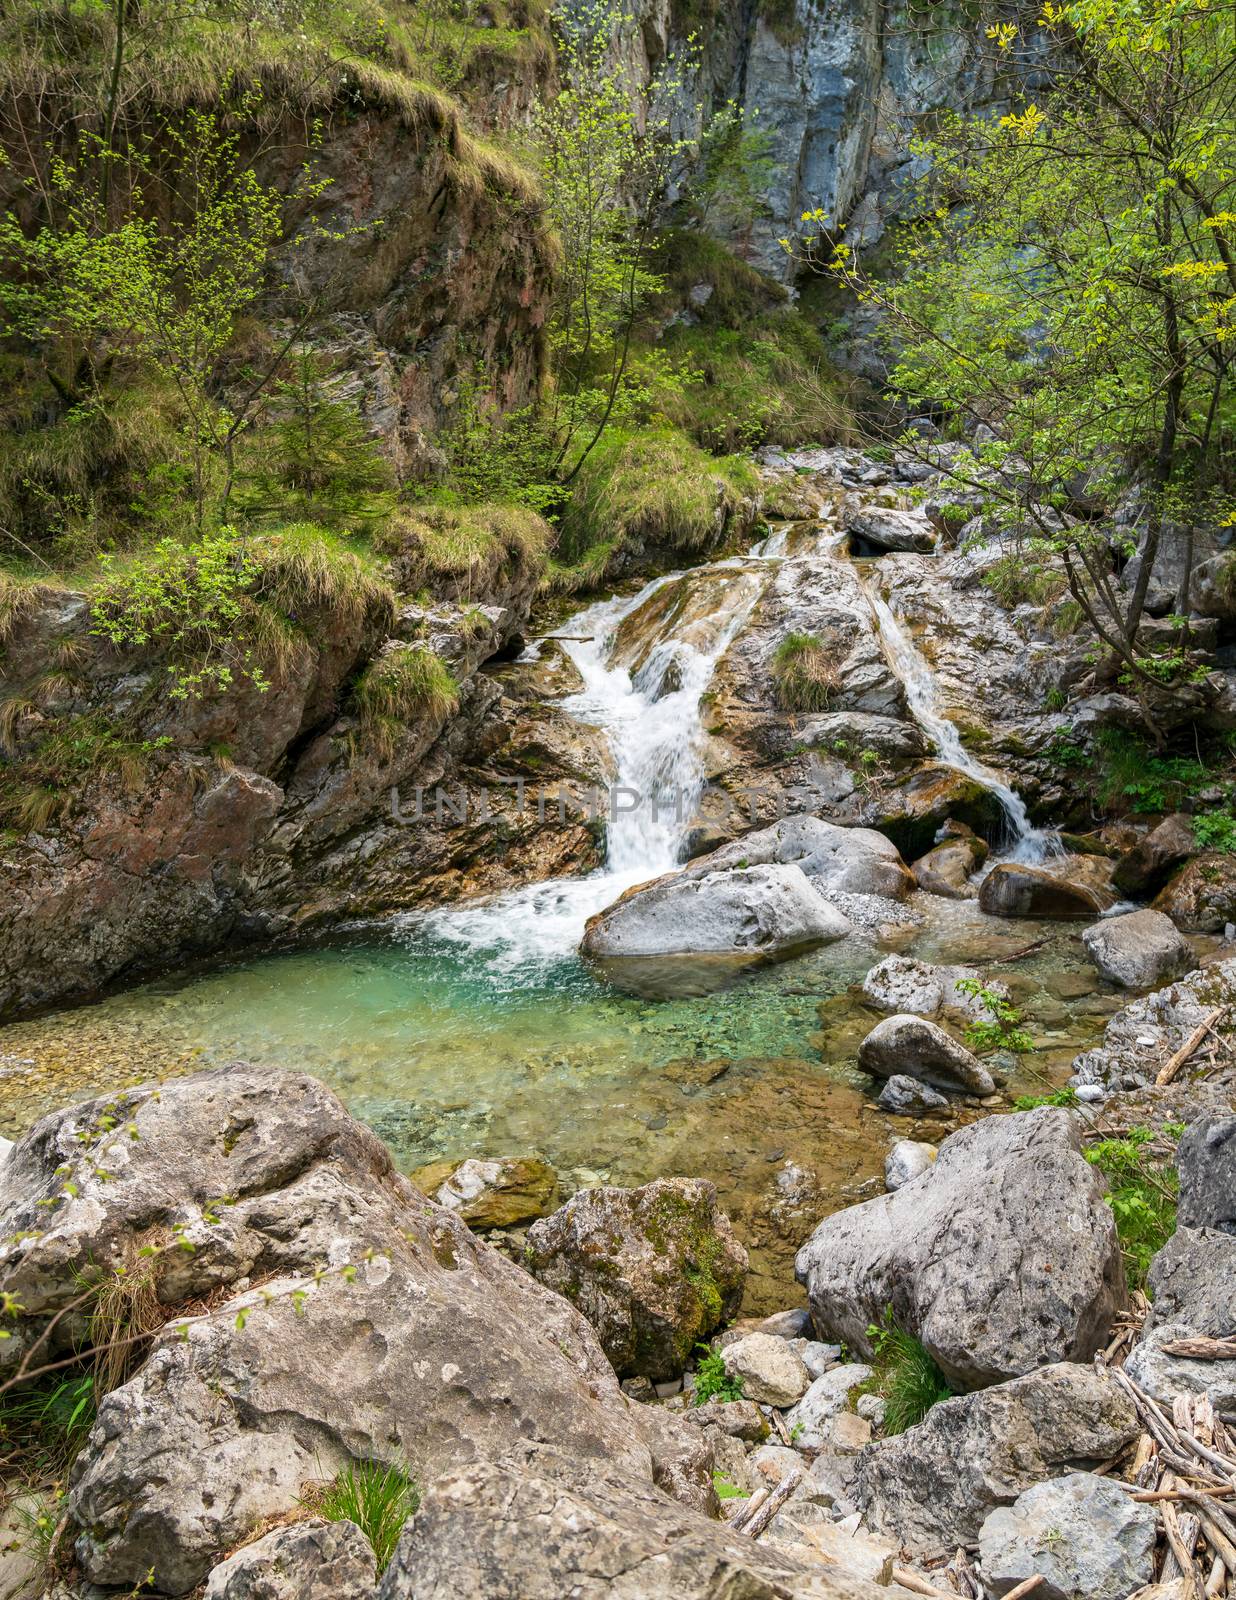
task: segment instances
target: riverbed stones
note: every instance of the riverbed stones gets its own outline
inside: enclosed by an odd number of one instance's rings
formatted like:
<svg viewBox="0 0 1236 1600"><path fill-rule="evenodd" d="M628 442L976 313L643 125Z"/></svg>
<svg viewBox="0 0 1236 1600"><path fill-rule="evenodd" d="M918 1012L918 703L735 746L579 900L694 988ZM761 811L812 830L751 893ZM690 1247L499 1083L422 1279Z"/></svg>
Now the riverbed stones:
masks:
<svg viewBox="0 0 1236 1600"><path fill-rule="evenodd" d="M552 1166L537 1157L515 1158L469 1158L461 1162L437 1163L412 1175L412 1181L435 1202L455 1212L472 1228L483 1230L509 1227L543 1216L552 1209L557 1187L557 1176Z"/></svg>
<svg viewBox="0 0 1236 1600"><path fill-rule="evenodd" d="M840 826L812 816L795 814L742 837L708 857L707 867L716 870L775 863L798 866L818 891L868 895L903 902L914 889L914 880L895 845L881 833L869 828Z"/></svg>
<svg viewBox="0 0 1236 1600"><path fill-rule="evenodd" d="M1121 1254L1103 1180L1081 1153L1081 1121L1063 1108L1045 1107L973 1123L942 1141L936 1163L911 1185L826 1217L797 1254L796 1275L805 1284L817 1332L865 1355L872 1350L867 1330L891 1312L896 1324L919 1339L955 1388L980 1388L1061 1360L1086 1361L1102 1344L1126 1297Z"/></svg>
<svg viewBox="0 0 1236 1600"><path fill-rule="evenodd" d="M455 1214L433 1205L395 1171L386 1148L308 1076L236 1066L86 1102L45 1118L19 1144L0 1173L5 1279L27 1308L10 1344L21 1346L81 1291L81 1272L131 1263L147 1241L172 1247L151 1260L156 1292L170 1317L133 1376L106 1396L76 1466L65 1509L77 1565L93 1583L131 1588L153 1568L155 1588L171 1595L192 1589L256 1524L295 1511L307 1488L355 1460L410 1460L426 1478L459 1463L542 1439L582 1466L603 1459L638 1482L680 1482L692 1461L696 1492L709 1493L699 1435L667 1415L651 1422L626 1400L590 1326L574 1308L472 1234Z"/></svg>
<svg viewBox="0 0 1236 1600"><path fill-rule="evenodd" d="M1067 874L1021 863L1001 862L994 867L984 880L979 892L979 908L994 916L1057 919L1091 917L1108 909L1115 901L1115 895L1097 883L1088 883L1071 872Z"/></svg>
<svg viewBox="0 0 1236 1600"><path fill-rule="evenodd" d="M1192 1124L1186 1129L1179 1142L1177 1156L1180 1187L1178 1210L1178 1224L1192 1228L1212 1228L1229 1235L1236 1235L1236 1116L1221 1118L1206 1118Z"/></svg>
<svg viewBox="0 0 1236 1600"><path fill-rule="evenodd" d="M936 1403L922 1422L890 1438L875 1441L859 1454L854 1498L873 1531L896 1537L914 1551L949 1550L975 1541L990 1510L1011 1503L1034 1484L1074 1469L1095 1467L1118 1455L1140 1432L1132 1402L1106 1372L1065 1361L981 1391Z"/></svg>
<svg viewBox="0 0 1236 1600"><path fill-rule="evenodd" d="M929 1085L904 1074L894 1074L885 1082L877 1101L881 1109L897 1115L916 1116L947 1107L949 1102L947 1097Z"/></svg>
<svg viewBox="0 0 1236 1600"><path fill-rule="evenodd" d="M1157 1074L1204 1022L1209 1021L1221 1037L1227 1037L1232 1026L1231 1006L1236 1005L1236 957L1204 967L1124 1006L1108 1021L1101 1044L1079 1055L1073 1062L1073 1083L1096 1084L1109 1089L1137 1089L1153 1083Z"/></svg>
<svg viewBox="0 0 1236 1600"><path fill-rule="evenodd" d="M782 1408L794 1405L805 1394L811 1381L806 1366L787 1341L768 1334L752 1333L724 1348L721 1353L727 1374L741 1380L744 1396L760 1403Z"/></svg>
<svg viewBox="0 0 1236 1600"><path fill-rule="evenodd" d="M884 1169L885 1185L889 1192L895 1192L930 1169L936 1158L937 1152L936 1147L926 1142L903 1139L895 1142L885 1159Z"/></svg>
<svg viewBox="0 0 1236 1600"><path fill-rule="evenodd" d="M908 1076L952 1092L988 1095L994 1092L994 1080L980 1061L941 1027L927 1018L907 1013L890 1016L875 1026L858 1047L858 1066L876 1077Z"/></svg>
<svg viewBox="0 0 1236 1600"><path fill-rule="evenodd" d="M1180 928L1187 932L1204 933L1220 933L1230 923L1236 922L1236 857L1222 852L1209 852L1188 862L1161 891L1154 901L1154 907L1165 913Z"/></svg>
<svg viewBox="0 0 1236 1600"><path fill-rule="evenodd" d="M988 853L987 843L972 833L944 840L913 863L912 872L920 890L948 899L974 899L979 891L971 880L973 874L986 860Z"/></svg>
<svg viewBox="0 0 1236 1600"><path fill-rule="evenodd" d="M822 1449L830 1437L829 1425L839 1414L848 1411L852 1394L872 1377L872 1368L864 1363L848 1362L835 1367L814 1381L785 1417L786 1424L797 1446L806 1449Z"/></svg>
<svg viewBox="0 0 1236 1600"><path fill-rule="evenodd" d="M695 1345L739 1311L748 1258L719 1205L714 1184L702 1179L667 1178L633 1189L608 1186L579 1191L558 1211L529 1229L524 1265L542 1283L571 1302L592 1325L611 1364L621 1376L643 1375L656 1382L679 1377Z"/></svg>
<svg viewBox="0 0 1236 1600"><path fill-rule="evenodd" d="M962 988L962 984L981 984L1004 1001L1012 1000L1008 986L999 979L984 979L978 968L961 965L938 965L900 954L894 954L885 958L869 971L862 983L862 994L867 1003L882 1011L890 1013L912 1013L926 1017L935 1017L942 1011L970 1020L987 1016L987 1008L977 995Z"/></svg>
<svg viewBox="0 0 1236 1600"><path fill-rule="evenodd" d="M997 1598L1036 1574L1042 1581L1037 1590L1044 1600L1071 1600L1082 1594L1089 1600L1122 1600L1153 1580L1158 1521L1153 1507L1135 1502L1128 1493L1109 1480L1090 1473L1073 1473L1030 1487L1011 1506L997 1508L984 1521L979 1538L979 1559L987 1594Z"/></svg>
<svg viewBox="0 0 1236 1600"><path fill-rule="evenodd" d="M1160 911L1144 909L1101 920L1083 931L1082 942L1091 961L1103 977L1126 988L1147 989L1187 970L1196 963L1193 952L1170 918Z"/></svg>
<svg viewBox="0 0 1236 1600"><path fill-rule="evenodd" d="M1189 818L1185 814L1177 813L1165 818L1139 840L1137 844L1120 859L1113 872L1113 884L1121 893L1138 898L1145 898L1157 892L1179 866L1197 854L1199 850Z"/></svg>
<svg viewBox="0 0 1236 1600"><path fill-rule="evenodd" d="M278 1528L237 1552L212 1570L205 1586L203 1600L371 1600L377 1575L373 1550L361 1529L349 1520L330 1522L313 1519Z"/></svg>
<svg viewBox="0 0 1236 1600"><path fill-rule="evenodd" d="M834 941L852 933L852 926L843 914L817 894L804 872L796 865L767 864L696 874L692 868L633 888L588 922L582 945L583 954L596 958L715 953L773 954Z"/></svg>

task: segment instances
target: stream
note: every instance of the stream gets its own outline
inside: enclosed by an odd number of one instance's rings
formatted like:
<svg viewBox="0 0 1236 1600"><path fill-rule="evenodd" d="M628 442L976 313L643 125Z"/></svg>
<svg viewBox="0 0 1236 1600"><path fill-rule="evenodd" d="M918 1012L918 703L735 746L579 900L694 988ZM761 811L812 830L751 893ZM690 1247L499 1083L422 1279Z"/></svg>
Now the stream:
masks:
<svg viewBox="0 0 1236 1600"><path fill-rule="evenodd" d="M711 1177L753 1256L746 1306L757 1311L787 1303L795 1248L823 1212L878 1190L889 1139L915 1130L877 1110L854 1054L874 1018L850 990L891 947L864 933L752 974L736 986L651 1001L601 984L576 954L586 920L631 886L670 870L684 859L694 803L705 781L704 698L717 663L745 625L779 562L843 555L844 535L826 518L807 539L778 527L748 554L695 569L706 604L648 605L678 573L586 608L552 632L583 680L561 709L605 733L619 786L645 801L612 817L605 866L590 874L534 884L489 900L390 917L315 948L245 958L158 980L87 1006L0 1029L1 1131L11 1135L66 1097L235 1059L306 1070L327 1081L389 1143L405 1170L451 1156L541 1154L558 1169L564 1192L599 1182L638 1183L667 1172ZM971 902L916 896L924 925L903 932L898 945L928 959L999 961L1036 948L1006 972L1037 1044L1032 1058L1008 1058L1012 1093L1063 1080L1075 1052L1092 1042L1120 1000L1103 989L1083 955L1075 925L992 921ZM861 578L887 656L940 759L974 776L1000 799L1008 832L996 855L1039 861L1058 847L1055 836L1032 827L1020 796L969 752L937 705L930 667L868 573ZM922 1132L936 1141L965 1111Z"/></svg>

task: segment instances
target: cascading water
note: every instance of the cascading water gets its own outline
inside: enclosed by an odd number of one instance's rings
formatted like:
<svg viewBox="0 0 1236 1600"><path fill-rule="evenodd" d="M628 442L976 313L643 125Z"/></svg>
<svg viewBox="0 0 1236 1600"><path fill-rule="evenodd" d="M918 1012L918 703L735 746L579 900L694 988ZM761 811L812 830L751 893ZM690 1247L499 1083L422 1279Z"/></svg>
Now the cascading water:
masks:
<svg viewBox="0 0 1236 1600"><path fill-rule="evenodd" d="M994 771L976 758L964 745L956 725L939 711L935 674L875 585L859 577L877 622L882 644L892 668L904 686L909 706L916 720L934 742L941 761L976 779L996 797L1007 819L1009 858L1028 863L1039 862L1060 850L1058 834L1033 827L1023 798Z"/></svg>
<svg viewBox="0 0 1236 1600"><path fill-rule="evenodd" d="M511 972L561 959L577 950L587 919L632 886L678 866L704 780L701 699L720 657L748 618L763 587L763 572L739 562L717 564L712 570L715 599L706 618L656 641L633 672L612 660L619 629L663 587L682 580L681 573L654 580L632 598L616 598L585 609L562 627L561 645L582 676L584 688L560 703L577 720L600 728L609 740L616 768L607 822L607 856L605 868L586 877L549 880L464 908L443 908L418 919L418 925L445 939L483 952L495 970Z"/></svg>

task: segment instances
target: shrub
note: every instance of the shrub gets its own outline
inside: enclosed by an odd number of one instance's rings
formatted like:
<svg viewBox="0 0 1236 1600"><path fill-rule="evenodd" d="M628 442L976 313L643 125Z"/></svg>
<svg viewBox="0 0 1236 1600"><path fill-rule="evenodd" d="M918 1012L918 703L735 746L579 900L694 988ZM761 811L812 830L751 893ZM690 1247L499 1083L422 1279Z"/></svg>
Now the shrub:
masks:
<svg viewBox="0 0 1236 1600"><path fill-rule="evenodd" d="M399 736L410 722L442 719L454 709L458 700L458 685L446 665L433 651L417 645L398 645L391 648L369 665L354 686L354 699L363 738L383 759L392 753Z"/></svg>
<svg viewBox="0 0 1236 1600"><path fill-rule="evenodd" d="M1021 1014L1000 992L984 986L979 978L958 979L956 989L977 999L986 1012L986 1016L970 1022L966 1029L966 1043L974 1050L1006 1049L1018 1053L1030 1052L1033 1048L1031 1037L1020 1026Z"/></svg>
<svg viewBox="0 0 1236 1600"><path fill-rule="evenodd" d="M741 1377L727 1373L721 1353L713 1350L708 1346L701 1343L697 1348L701 1352L697 1362L694 1385L692 1391L692 1405L699 1406L714 1398L724 1401L731 1401L743 1398L743 1385Z"/></svg>
<svg viewBox="0 0 1236 1600"><path fill-rule="evenodd" d="M942 1373L918 1339L897 1326L888 1306L881 1324L870 1326L866 1331L873 1348L873 1375L864 1387L866 1392L878 1394L886 1401L884 1432L888 1435L900 1433L920 1422L935 1404L952 1396L953 1391Z"/></svg>
<svg viewBox="0 0 1236 1600"><path fill-rule="evenodd" d="M1196 841L1204 849L1236 854L1236 819L1230 811L1213 810L1195 815L1191 820L1191 827Z"/></svg>
<svg viewBox="0 0 1236 1600"><path fill-rule="evenodd" d="M827 710L841 686L840 675L823 642L816 636L805 633L790 633L778 644L772 659L772 673L779 702L784 709L793 712L821 712Z"/></svg>
<svg viewBox="0 0 1236 1600"><path fill-rule="evenodd" d="M352 1521L361 1529L373 1548L379 1575L390 1562L405 1523L417 1511L420 1501L419 1490L408 1472L398 1464L385 1465L377 1462L363 1462L344 1469L320 1496L313 1497L310 1509L328 1521Z"/></svg>
<svg viewBox="0 0 1236 1600"><path fill-rule="evenodd" d="M1012 1103L1015 1111L1027 1111L1044 1106L1073 1107L1079 1104L1077 1093L1073 1087L1066 1085L1056 1090L1039 1094L1029 1094L1015 1097Z"/></svg>
<svg viewBox="0 0 1236 1600"><path fill-rule="evenodd" d="M1026 602L1041 606L1047 606L1062 596L1067 590L1067 579L1064 574L1033 560L1025 551L1002 556L983 574L982 582L1004 606L1011 608Z"/></svg>
<svg viewBox="0 0 1236 1600"><path fill-rule="evenodd" d="M1175 1231L1179 1177L1167 1160L1154 1158L1152 1146L1156 1135L1147 1127L1135 1127L1124 1137L1102 1139L1090 1145L1085 1152L1087 1159L1107 1176L1109 1187L1107 1201L1113 1212L1125 1262L1126 1275L1131 1287L1143 1288L1151 1260Z"/></svg>

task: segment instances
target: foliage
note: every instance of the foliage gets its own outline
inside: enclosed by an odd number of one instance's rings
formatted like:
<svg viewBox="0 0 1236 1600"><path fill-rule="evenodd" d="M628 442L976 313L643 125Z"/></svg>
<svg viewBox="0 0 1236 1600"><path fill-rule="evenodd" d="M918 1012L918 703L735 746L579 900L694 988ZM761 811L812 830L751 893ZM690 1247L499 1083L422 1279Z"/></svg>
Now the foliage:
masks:
<svg viewBox="0 0 1236 1600"><path fill-rule="evenodd" d="M1018 1112L1032 1110L1043 1106L1074 1107L1079 1104L1077 1092L1072 1086L1066 1085L1055 1090L1039 1094L1028 1094L1015 1097L1013 1101L1013 1109Z"/></svg>
<svg viewBox="0 0 1236 1600"><path fill-rule="evenodd" d="M1060 562L1074 600L1138 696L1147 728L1158 737L1151 689L1187 684L1192 665L1145 658L1137 643L1155 554L1169 519L1189 528L1227 516L1234 487L1222 446L1236 418L1229 351L1236 326L1236 76L1231 53L1231 0L1064 0L1044 8L1032 38L1000 18L989 31L997 54L1023 58L1041 91L998 120L944 118L916 148L925 170L916 225L900 233L895 274L877 276L815 210L785 247L850 289L881 319L893 362L891 390L910 401L929 396L953 428L983 425L985 442L961 453L947 468L955 481L977 488L1030 523L1042 551ZM1140 541L1144 557L1135 582L1112 584L1111 528L1093 520L1057 517L1077 484L1092 502L1110 501L1136 477L1143 515L1121 555ZM1188 612L1187 573L1177 607Z"/></svg>
<svg viewBox="0 0 1236 1600"><path fill-rule="evenodd" d="M1067 580L1063 573L1054 569L1024 551L1002 556L983 572L982 582L1005 606L1011 608L1024 603L1044 607L1060 597L1067 590Z"/></svg>
<svg viewBox="0 0 1236 1600"><path fill-rule="evenodd" d="M66 1375L54 1374L0 1393L0 1453L10 1470L16 1466L29 1478L62 1478L88 1436L96 1416L94 1378L90 1372L72 1372Z"/></svg>
<svg viewBox="0 0 1236 1600"><path fill-rule="evenodd" d="M389 757L409 723L417 721L440 721L456 707L460 690L446 665L433 651L418 645L393 645L367 667L352 690L363 739L383 757Z"/></svg>
<svg viewBox="0 0 1236 1600"><path fill-rule="evenodd" d="M732 99L714 112L705 125L687 187L687 208L694 223L702 230L719 228L742 235L766 208L763 196L776 174L773 133L758 125L759 111L748 111Z"/></svg>
<svg viewBox="0 0 1236 1600"><path fill-rule="evenodd" d="M312 612L327 613L330 630L356 625L368 617L376 624L390 624L396 599L388 583L366 558L344 538L314 523L291 523L246 541L245 552L250 564L249 587L254 599L271 607L282 617L303 623Z"/></svg>
<svg viewBox="0 0 1236 1600"><path fill-rule="evenodd" d="M363 1531L374 1552L378 1573L382 1573L390 1562L405 1523L418 1509L420 1498L418 1486L402 1465L368 1461L346 1467L321 1494L312 1498L311 1510L328 1521L352 1521Z"/></svg>
<svg viewBox="0 0 1236 1600"><path fill-rule="evenodd" d="M1095 743L1097 763L1096 790L1101 803L1107 808L1131 802L1130 810L1157 813L1175 809L1208 779L1207 769L1194 757L1167 756L1151 752L1143 740L1121 729L1105 728L1096 733Z"/></svg>
<svg viewBox="0 0 1236 1600"><path fill-rule="evenodd" d="M0 704L0 743L12 756L0 785L0 826L10 827L20 834L43 832L70 813L87 782L114 778L125 790L135 790L145 778L150 766L171 742L165 736L154 739L135 738L97 712L58 719L40 715L32 719L38 732L31 747L19 749L21 720L31 703L12 697Z"/></svg>
<svg viewBox="0 0 1236 1600"><path fill-rule="evenodd" d="M747 1492L741 1489L736 1485L719 1469L714 1469L712 1476L713 1488L718 1500L723 1502L729 1500L739 1498L749 1498Z"/></svg>
<svg viewBox="0 0 1236 1600"><path fill-rule="evenodd" d="M441 442L449 463L444 481L432 490L436 503L472 505L495 502L518 503L545 515L560 509L567 494L556 476L561 442L543 411L535 406L504 414L499 411L494 397L483 391L483 373L464 380Z"/></svg>
<svg viewBox="0 0 1236 1600"><path fill-rule="evenodd" d="M778 643L772 658L772 673L779 702L784 709L795 712L821 712L827 710L841 685L839 672L823 642L815 635L804 633L790 633Z"/></svg>
<svg viewBox="0 0 1236 1600"><path fill-rule="evenodd" d="M958 990L977 999L986 1013L985 1017L971 1021L966 1028L966 1042L974 1051L1004 1049L1018 1053L1030 1052L1034 1048L1032 1038L1020 1025L1022 1019L1019 1010L1000 992L987 987L977 978L958 979L956 986Z"/></svg>
<svg viewBox="0 0 1236 1600"><path fill-rule="evenodd" d="M697 1348L699 1352L692 1391L692 1405L699 1406L714 1398L723 1401L735 1401L743 1398L743 1385L741 1376L728 1374L721 1353L702 1343Z"/></svg>
<svg viewBox="0 0 1236 1600"><path fill-rule="evenodd" d="M1109 1189L1107 1200L1113 1212L1124 1258L1127 1279L1132 1287L1143 1288L1151 1260L1175 1231L1179 1181L1176 1170L1153 1152L1155 1134L1147 1127L1133 1127L1126 1136L1101 1139L1086 1148L1086 1158L1108 1177Z"/></svg>
<svg viewBox="0 0 1236 1600"><path fill-rule="evenodd" d="M1213 810L1197 814L1191 818L1191 827L1198 844L1205 850L1213 850L1236 854L1236 818L1230 810Z"/></svg>
<svg viewBox="0 0 1236 1600"><path fill-rule="evenodd" d="M889 1436L900 1433L922 1421L932 1406L955 1393L919 1340L896 1325L890 1305L885 1311L881 1324L868 1326L866 1332L873 1349L872 1363L873 1373L864 1390L883 1397L886 1406L883 1432Z"/></svg>

